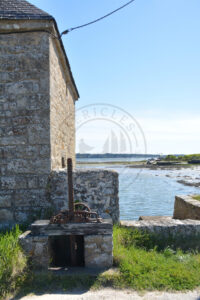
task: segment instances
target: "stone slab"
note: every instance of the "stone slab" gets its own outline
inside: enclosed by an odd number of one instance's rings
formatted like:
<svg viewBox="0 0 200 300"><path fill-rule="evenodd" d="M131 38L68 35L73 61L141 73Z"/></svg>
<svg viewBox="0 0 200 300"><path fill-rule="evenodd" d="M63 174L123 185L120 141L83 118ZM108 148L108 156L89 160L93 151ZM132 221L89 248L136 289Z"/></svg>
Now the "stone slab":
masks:
<svg viewBox="0 0 200 300"><path fill-rule="evenodd" d="M156 221L165 219L168 220L172 218L169 216L140 216L139 219L139 221L142 220L150 221L153 220L151 221L155 220Z"/></svg>
<svg viewBox="0 0 200 300"><path fill-rule="evenodd" d="M56 224L50 224L50 220L41 220L34 222L31 226L32 233L35 235L88 235L97 235L112 234L112 227L113 229L112 221L110 218L109 220L105 220L101 223L78 223Z"/></svg>
<svg viewBox="0 0 200 300"><path fill-rule="evenodd" d="M126 221L120 221L120 225L125 227L140 228L146 228L152 231L153 231L157 229L167 228L182 227L194 227L200 230L200 220L193 220L189 219L183 220L174 219L171 217L162 217L162 218L150 220L142 220L138 221L134 220Z"/></svg>

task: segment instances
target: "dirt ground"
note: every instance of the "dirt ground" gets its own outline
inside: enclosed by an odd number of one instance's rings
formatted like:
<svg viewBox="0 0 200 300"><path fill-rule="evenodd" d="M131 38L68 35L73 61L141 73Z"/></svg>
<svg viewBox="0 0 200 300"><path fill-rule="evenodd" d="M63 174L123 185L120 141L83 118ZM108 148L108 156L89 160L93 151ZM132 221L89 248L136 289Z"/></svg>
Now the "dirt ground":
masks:
<svg viewBox="0 0 200 300"><path fill-rule="evenodd" d="M20 299L21 300L108 300L146 300L200 300L200 290L191 291L184 293L179 293L181 292L176 293L162 292L149 292L145 293L143 292L139 293L129 290L123 290L105 289L95 291L86 291L88 292L80 291L63 294L53 294L37 295L39 296L33 295L27 296Z"/></svg>

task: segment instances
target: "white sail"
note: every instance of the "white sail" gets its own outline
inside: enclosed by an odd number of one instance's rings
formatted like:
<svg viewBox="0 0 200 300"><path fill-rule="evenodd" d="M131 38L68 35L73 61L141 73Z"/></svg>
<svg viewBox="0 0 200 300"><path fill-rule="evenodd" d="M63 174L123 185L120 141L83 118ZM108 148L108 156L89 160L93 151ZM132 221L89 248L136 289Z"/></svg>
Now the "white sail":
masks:
<svg viewBox="0 0 200 300"><path fill-rule="evenodd" d="M109 153L109 137L108 137L105 142L103 146L103 150L102 153Z"/></svg>
<svg viewBox="0 0 200 300"><path fill-rule="evenodd" d="M126 149L127 151L126 146L126 140L124 135L123 132L120 132L120 153L126 153Z"/></svg>
<svg viewBox="0 0 200 300"><path fill-rule="evenodd" d="M118 139L116 135L112 130L111 132L111 153L118 153Z"/></svg>

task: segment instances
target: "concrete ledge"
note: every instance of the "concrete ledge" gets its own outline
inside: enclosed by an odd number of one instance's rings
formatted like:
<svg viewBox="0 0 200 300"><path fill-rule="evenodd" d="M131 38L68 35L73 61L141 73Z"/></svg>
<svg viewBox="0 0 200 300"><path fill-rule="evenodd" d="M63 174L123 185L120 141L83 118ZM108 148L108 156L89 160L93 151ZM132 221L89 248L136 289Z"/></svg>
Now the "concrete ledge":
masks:
<svg viewBox="0 0 200 300"><path fill-rule="evenodd" d="M177 196L175 197L174 210L173 218L176 219L184 220L187 219L200 220L200 201L193 199L193 195L184 196L186 195L182 196Z"/></svg>

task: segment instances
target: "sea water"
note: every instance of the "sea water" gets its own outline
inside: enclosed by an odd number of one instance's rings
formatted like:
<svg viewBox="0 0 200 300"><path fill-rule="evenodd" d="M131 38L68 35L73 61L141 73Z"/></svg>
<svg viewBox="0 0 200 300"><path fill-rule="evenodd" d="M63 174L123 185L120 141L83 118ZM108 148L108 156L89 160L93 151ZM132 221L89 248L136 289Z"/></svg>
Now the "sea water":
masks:
<svg viewBox="0 0 200 300"><path fill-rule="evenodd" d="M85 168L98 168L113 169L119 173L119 195L120 217L121 220L137 220L141 216L172 216L173 214L175 195L200 194L200 188L190 186L186 186L180 183L178 183L179 177L187 176L189 175L194 177L199 175L199 172L191 169L171 170L157 170L134 168L121 165L104 165L77 165L78 167ZM83 162L86 162L85 158ZM112 160L116 162L116 159Z"/></svg>

